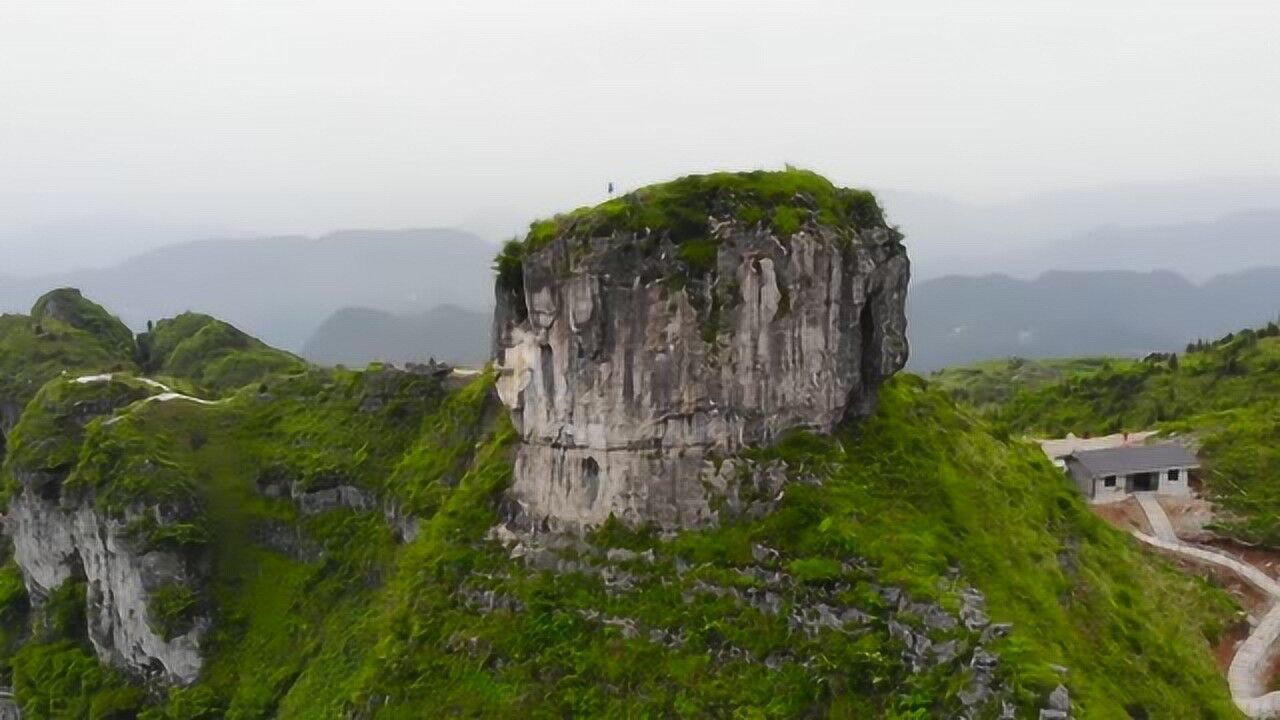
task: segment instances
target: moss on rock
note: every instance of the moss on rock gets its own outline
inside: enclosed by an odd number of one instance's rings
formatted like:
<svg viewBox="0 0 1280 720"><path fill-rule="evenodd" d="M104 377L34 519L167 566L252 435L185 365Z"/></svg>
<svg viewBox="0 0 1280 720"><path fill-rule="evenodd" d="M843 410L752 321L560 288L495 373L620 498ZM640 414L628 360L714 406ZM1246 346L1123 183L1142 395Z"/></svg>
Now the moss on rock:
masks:
<svg viewBox="0 0 1280 720"><path fill-rule="evenodd" d="M846 230L885 227L884 213L869 191L839 187L814 172L790 168L780 171L725 172L688 176L642 188L592 207L587 207L533 223L525 239L507 243L495 261L500 289L515 290L522 281L522 257L566 236L581 240L621 235L662 237L681 247L680 256L693 272L704 272L714 265L716 248L710 226L711 222L730 221L746 226L765 225L781 238L790 237L808 222Z"/></svg>

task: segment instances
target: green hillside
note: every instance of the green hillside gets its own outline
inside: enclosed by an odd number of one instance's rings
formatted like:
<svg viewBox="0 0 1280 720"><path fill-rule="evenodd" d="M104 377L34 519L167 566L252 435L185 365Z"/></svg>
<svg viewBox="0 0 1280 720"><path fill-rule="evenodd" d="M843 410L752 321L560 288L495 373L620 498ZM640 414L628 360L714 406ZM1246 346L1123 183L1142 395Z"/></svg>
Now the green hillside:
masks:
<svg viewBox="0 0 1280 720"><path fill-rule="evenodd" d="M135 354L132 335L127 328L104 309L84 298L75 290L56 290L37 300L31 315L0 314L0 437L6 426L16 421L16 415L46 382L63 372L98 372L132 368Z"/></svg>
<svg viewBox="0 0 1280 720"><path fill-rule="evenodd" d="M1260 330L1246 330L1210 343L1196 342L1182 356L1154 356L1143 361L1115 361L1097 372L1075 375L1045 387L1019 389L1008 403L992 412L998 423L1013 430L1048 435L1099 433L1155 428L1193 436L1203 443L1205 490L1235 516L1223 519L1223 530L1245 540L1280 546L1280 328L1272 325Z"/></svg>
<svg viewBox="0 0 1280 720"><path fill-rule="evenodd" d="M374 367L364 372L311 370L240 390L222 404L129 401L147 385L124 378L96 386L55 380L14 434L21 449L77 402L117 384L126 395L53 452L77 458L62 492L68 499L87 492L108 516L130 503L160 500L188 509L175 524L139 528L139 541L208 558L205 582L153 594L147 613L157 627L178 633L200 612L213 617L205 669L196 685L154 696L123 674L97 665L74 610L84 587L70 583L33 616L12 590L7 617L34 618L35 635L4 658L28 717L260 718L419 717L424 714L549 716L937 717L957 714L983 633L960 626L929 627L928 615L959 612L968 586L983 591L992 621L1014 623L1007 637L994 636L981 647L999 656L991 686L1030 714L1060 681L1070 686L1080 718L1181 717L1188 707L1199 717L1236 717L1208 649L1236 610L1225 595L1136 550L1128 539L1096 520L1032 446L1003 442L937 391L906 375L889 384L875 418L827 439L799 433L755 460L786 459L794 481L772 514L668 537L615 525L533 562L514 560L488 536L501 517L500 493L510 479L514 433L493 397L491 375L468 382ZM346 486L378 500L366 507L308 508L300 496ZM788 618L821 606L856 610L855 619L809 632ZM950 647L956 656L914 669L904 637ZM6 473L47 456L14 452ZM748 599L769 596L781 605L775 614ZM902 588L910 601L897 601L888 588ZM10 638L27 632L10 623Z"/></svg>
<svg viewBox="0 0 1280 720"><path fill-rule="evenodd" d="M305 362L290 354L273 348L226 323L206 315L188 312L171 319L161 320L138 338L140 364L149 373L186 379L200 387L216 392L238 388L270 374L299 372L305 369Z"/></svg>
<svg viewBox="0 0 1280 720"><path fill-rule="evenodd" d="M1095 372L1114 363L1114 359L1106 358L1033 359L1014 357L1005 359L992 360L935 371L928 376L930 385L947 393L962 403L986 411L1007 403L1017 391L1036 388L1079 374Z"/></svg>

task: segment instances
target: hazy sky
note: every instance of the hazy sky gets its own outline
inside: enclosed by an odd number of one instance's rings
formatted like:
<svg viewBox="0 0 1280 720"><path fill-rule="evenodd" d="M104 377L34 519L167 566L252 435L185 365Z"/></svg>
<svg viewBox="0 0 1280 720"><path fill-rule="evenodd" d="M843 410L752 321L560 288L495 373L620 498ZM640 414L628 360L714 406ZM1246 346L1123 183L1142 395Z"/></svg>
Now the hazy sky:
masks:
<svg viewBox="0 0 1280 720"><path fill-rule="evenodd" d="M557 2L533 0L305 0L0 0L0 230L106 216L162 225L261 232L319 232L341 227L434 225L520 217L598 200L609 178L624 187L697 170L794 164L813 167L846 184L936 192L965 200L990 201L1061 187L1216 176L1280 175L1280 3L1275 0L773 0L580 0Z"/></svg>

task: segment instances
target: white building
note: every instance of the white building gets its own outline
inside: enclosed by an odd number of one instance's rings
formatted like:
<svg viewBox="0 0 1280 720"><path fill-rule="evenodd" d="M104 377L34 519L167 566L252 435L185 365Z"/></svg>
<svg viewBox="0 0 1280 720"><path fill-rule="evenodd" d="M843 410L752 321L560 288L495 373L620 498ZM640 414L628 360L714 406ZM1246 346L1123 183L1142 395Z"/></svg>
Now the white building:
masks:
<svg viewBox="0 0 1280 720"><path fill-rule="evenodd" d="M1190 495L1189 484L1191 473L1201 468L1199 462L1183 445L1174 442L1155 445L1078 451L1065 458L1067 472L1090 502L1103 503L1122 500L1134 492L1152 492L1171 495Z"/></svg>

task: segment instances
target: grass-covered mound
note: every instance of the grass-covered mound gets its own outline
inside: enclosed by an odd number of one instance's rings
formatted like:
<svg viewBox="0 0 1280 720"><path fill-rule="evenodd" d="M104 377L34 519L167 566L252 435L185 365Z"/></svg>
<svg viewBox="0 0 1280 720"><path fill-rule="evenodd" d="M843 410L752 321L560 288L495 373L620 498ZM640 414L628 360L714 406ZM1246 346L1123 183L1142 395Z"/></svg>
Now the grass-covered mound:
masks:
<svg viewBox="0 0 1280 720"><path fill-rule="evenodd" d="M840 230L882 228L886 225L882 209L869 191L838 187L825 178L811 171L789 168L782 171L725 172L685 176L672 181L651 185L602 203L534 222L525 239L507 242L495 263L501 287L520 288L520 274L524 256L566 236L584 240L622 235L657 236L676 244L681 261L696 269L705 269L714 263L716 249L709 230L709 219L732 220L745 226L763 225L785 240L810 222Z"/></svg>
<svg viewBox="0 0 1280 720"><path fill-rule="evenodd" d="M1280 328L1273 325L1258 331L1248 330L1230 335L1212 343L1195 343L1182 356L1158 355L1143 361L1116 360L1097 371L1072 375L1059 382L1036 389L1023 390L992 413L999 423L1016 430L1054 436L1074 432L1079 435L1155 428L1197 436L1203 443L1204 479L1206 490L1236 516L1224 523L1224 530L1246 540L1280 545Z"/></svg>
<svg viewBox="0 0 1280 720"><path fill-rule="evenodd" d="M66 474L75 466L79 458L83 437L95 420L158 392L157 388L127 374L117 373L107 375L78 377L60 376L45 384L25 409L21 420L11 432L9 452L3 463L12 470Z"/></svg>
<svg viewBox="0 0 1280 720"><path fill-rule="evenodd" d="M214 607L207 664L198 684L150 701L117 673L91 671L82 637L37 638L9 658L30 717L84 717L96 705L147 718L550 716L938 717L956 714L978 634L958 627L930 632L935 643L956 642L955 658L914 672L905 658L900 626L921 629L920 607L956 613L970 584L984 592L992 621L1014 623L1013 633L986 646L1002 657L996 672L1011 698L1030 714L1059 681L1070 686L1081 717L1185 717L1235 717L1206 646L1233 615L1226 596L1137 552L1128 539L1100 523L1032 447L996 440L987 428L912 377L891 382L873 419L828 439L799 433L755 461L785 460L793 479L773 514L667 538L612 523L581 547L558 550L559 573L536 569L490 539L510 476L515 434L492 395L491 375L470 382L373 368L367 372L313 371L242 391L218 406L176 401L137 404L111 426L85 436L74 476L92 477L98 493L136 492L134 468L162 465L196 494L206 515L212 578L197 599ZM821 606L856 608L861 615L844 626L815 629L791 618ZM306 500L338 487L355 488L377 502L317 507ZM903 588L915 603L902 610L884 597L886 588ZM46 687L56 687L71 716L54 711ZM177 596L154 601L179 606L196 599Z"/></svg>
<svg viewBox="0 0 1280 720"><path fill-rule="evenodd" d="M179 391L218 395L280 375L305 371L307 364L292 354L273 348L226 323L202 314L187 313L172 319L161 320L136 338L118 319L73 288L53 290L36 301L30 315L0 315L0 461L4 458L9 435L22 411L47 382L59 377L72 378L90 374L113 373L159 376Z"/></svg>
<svg viewBox="0 0 1280 720"><path fill-rule="evenodd" d="M36 301L30 313L33 322L39 324L49 322L60 323L84 332L96 339L102 346L118 356L131 357L134 351L134 336L127 326L101 306L83 297L79 290L72 288L60 288L47 293Z"/></svg>
<svg viewBox="0 0 1280 720"><path fill-rule="evenodd" d="M0 315L0 439L5 429L16 421L16 415L46 382L64 372L102 372L132 369L134 359L133 337L127 329L101 307L85 299L75 290L60 290L49 293L37 301L31 315ZM3 441L0 440L0 457L3 453Z"/></svg>
<svg viewBox="0 0 1280 720"><path fill-rule="evenodd" d="M244 386L274 374L300 372L306 368L305 362L293 355L271 347L226 323L206 315L188 312L171 319L161 320L138 338L140 361L146 372L186 379L200 387L219 392Z"/></svg>

